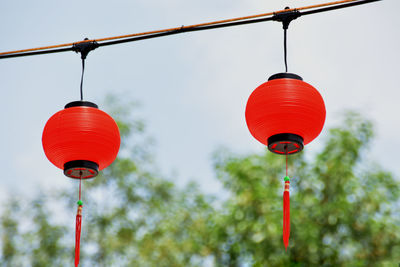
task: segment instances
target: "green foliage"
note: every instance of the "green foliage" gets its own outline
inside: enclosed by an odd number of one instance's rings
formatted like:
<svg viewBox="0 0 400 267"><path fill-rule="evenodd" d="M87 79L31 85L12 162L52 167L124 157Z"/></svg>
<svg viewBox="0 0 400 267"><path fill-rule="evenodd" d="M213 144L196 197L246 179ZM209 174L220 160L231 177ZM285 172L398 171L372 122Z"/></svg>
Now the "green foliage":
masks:
<svg viewBox="0 0 400 267"><path fill-rule="evenodd" d="M143 122L131 119L131 106L119 106L114 98L109 98L111 112L117 120L124 140L118 159L97 178L83 183L83 209L81 266L158 266L221 266L386 266L398 264L400 254L399 199L399 185L391 174L362 158L373 135L372 124L355 113L347 113L343 126L330 130L323 150L310 161L306 161L302 153L289 158L289 172L291 180L291 233L289 249L285 252L282 240L282 197L285 159L269 152L244 156L222 150L215 154L214 164L219 181L223 184L227 198L221 199L202 193L193 182L182 188L177 188L173 182L173 177L165 178L154 169L149 141L145 135ZM15 200L7 204L1 218L2 266L71 266L73 261L74 239L73 218L60 224L53 219L60 215L51 211L46 200L41 193L41 198L21 208ZM69 217L74 217L77 197L75 184L71 190L47 196L53 200L63 200L67 206L61 208Z"/></svg>
<svg viewBox="0 0 400 267"><path fill-rule="evenodd" d="M31 247L30 258L31 266L35 267L48 266L58 266L66 256L63 257L64 252L69 252L61 243L61 239L65 231L65 227L57 225L51 224L48 217L48 211L44 211L44 200L37 200L32 203L31 209L34 228L25 235L25 240L31 240Z"/></svg>
<svg viewBox="0 0 400 267"><path fill-rule="evenodd" d="M282 224L281 193L282 181L277 178L283 176L283 159L269 153L244 157L219 157L216 164L219 176L233 196L227 201L229 210L227 221L234 229L226 232L228 248L225 257L226 261L221 265L240 266L241 262L249 261L255 266L280 266L284 265L303 266L378 266L387 262L396 263L400 254L399 246L400 236L398 215L399 186L390 174L372 165L363 164L360 152L366 152L366 147L372 136L372 125L356 114L348 113L343 127L331 129L325 147L312 163L305 162L301 155L297 157L290 157L290 173L296 174L291 181L291 226L291 237L289 251L285 253L280 239L276 238L279 234Z"/></svg>
<svg viewBox="0 0 400 267"><path fill-rule="evenodd" d="M18 211L19 207L18 202L14 199L12 199L7 202L5 206L6 207L1 217L2 254L1 262L2 266L17 266L17 259L19 255L18 250L18 243L17 239L18 233L18 222L15 216L15 211Z"/></svg>

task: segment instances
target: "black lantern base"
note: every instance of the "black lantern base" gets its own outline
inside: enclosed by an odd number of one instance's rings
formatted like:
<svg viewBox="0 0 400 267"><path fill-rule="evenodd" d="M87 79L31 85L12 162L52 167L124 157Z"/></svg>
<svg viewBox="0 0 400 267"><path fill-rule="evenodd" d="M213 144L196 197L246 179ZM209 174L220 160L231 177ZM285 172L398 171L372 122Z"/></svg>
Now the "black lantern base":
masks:
<svg viewBox="0 0 400 267"><path fill-rule="evenodd" d="M87 179L96 177L98 174L98 170L99 166L95 162L84 160L77 160L75 161L70 161L64 164L64 174L68 177L76 179Z"/></svg>
<svg viewBox="0 0 400 267"><path fill-rule="evenodd" d="M295 134L287 133L283 133L281 134L277 134L272 136L268 138L268 149L272 152L278 154L284 155L285 154L294 154L299 152L303 150L304 145L303 144L303 138L300 136Z"/></svg>

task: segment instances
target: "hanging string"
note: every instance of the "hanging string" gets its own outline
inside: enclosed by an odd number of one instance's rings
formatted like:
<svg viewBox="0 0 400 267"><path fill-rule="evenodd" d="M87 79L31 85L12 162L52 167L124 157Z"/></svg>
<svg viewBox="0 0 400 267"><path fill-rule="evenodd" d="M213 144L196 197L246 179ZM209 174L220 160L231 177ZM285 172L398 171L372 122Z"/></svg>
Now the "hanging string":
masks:
<svg viewBox="0 0 400 267"><path fill-rule="evenodd" d="M283 196L283 241L285 248L286 252L289 244L290 230L290 196L289 191L290 183L290 179L288 175L288 155L287 146L285 147L286 151L286 175L284 179L285 184Z"/></svg>
<svg viewBox="0 0 400 267"><path fill-rule="evenodd" d="M81 76L80 91L80 100L83 101L83 81L85 66L85 60L86 59L82 58L82 72Z"/></svg>
<svg viewBox="0 0 400 267"><path fill-rule="evenodd" d="M81 200L81 192L82 178L82 171L80 175L79 186L79 200Z"/></svg>
<svg viewBox="0 0 400 267"><path fill-rule="evenodd" d="M288 72L287 57L287 30L285 27L284 32L284 58L285 68L285 72Z"/></svg>
<svg viewBox="0 0 400 267"><path fill-rule="evenodd" d="M82 211L83 203L81 199L81 192L82 174L83 176L82 172L80 172L79 191L79 199L77 203L78 205L77 213L76 218L76 223L75 250L75 267L78 267L80 258L80 243L81 231L82 215Z"/></svg>
<svg viewBox="0 0 400 267"><path fill-rule="evenodd" d="M288 159L287 146L285 146L286 154L285 152L286 160L286 176L288 176Z"/></svg>

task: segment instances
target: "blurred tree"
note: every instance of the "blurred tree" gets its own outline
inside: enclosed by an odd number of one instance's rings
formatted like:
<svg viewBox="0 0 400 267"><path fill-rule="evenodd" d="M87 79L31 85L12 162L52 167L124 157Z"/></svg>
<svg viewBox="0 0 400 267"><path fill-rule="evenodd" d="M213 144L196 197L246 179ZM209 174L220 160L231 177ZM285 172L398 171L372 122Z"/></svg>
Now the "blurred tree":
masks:
<svg viewBox="0 0 400 267"><path fill-rule="evenodd" d="M30 213L32 213L32 224L24 237L25 242L26 241L30 240L28 250L29 259L32 267L51 266L59 266L63 263L68 262L68 252L72 252L72 249L68 250L68 248L62 244L62 238L66 230L65 226L56 225L51 223L48 215L49 211L45 210L44 204L44 200L40 198L34 201L30 206Z"/></svg>
<svg viewBox="0 0 400 267"><path fill-rule="evenodd" d="M311 162L304 160L303 153L290 157L290 173L294 174L291 186L291 211L292 229L289 250L285 252L282 241L282 201L284 166L284 158L267 152L261 155L236 156L224 149L215 154L215 165L218 177L224 186L228 197L223 200L204 194L192 182L184 188L174 187L173 178L164 178L154 167L149 146L152 142L143 134L144 124L137 120L131 120L132 110L126 106L121 106L113 97L107 102L119 125L123 142L117 160L98 177L83 184L83 214L81 256L81 266L158 266L363 266L390 266L398 263L400 254L399 203L399 186L390 174L369 163L362 157L372 137L372 124L356 114L348 114L343 127L331 129L324 149ZM19 205L16 201L6 207L1 218L2 252L1 258L2 266L71 266L73 261L74 225L77 191L75 182L73 189L47 196L54 201L48 201L42 196L28 205L27 210L12 208ZM58 224L52 219L61 215L50 211L48 204L53 202L64 198L70 219ZM29 228L23 225L30 222Z"/></svg>
<svg viewBox="0 0 400 267"><path fill-rule="evenodd" d="M1 237L2 249L1 266L21 266L18 261L20 255L18 245L19 230L18 229L18 221L16 217L16 213L19 209L19 202L13 198L8 201L4 206L5 208L1 217Z"/></svg>
<svg viewBox="0 0 400 267"><path fill-rule="evenodd" d="M343 127L331 129L324 149L315 158L313 162L306 162L301 154L290 157L290 173L294 174L291 185L291 234L288 252L284 250L280 234L282 227L282 183L284 158L267 152L263 155L253 155L245 157L219 156L216 160L216 167L220 178L232 197L226 201L227 215L220 228L225 241L219 240L217 250L221 252L221 266L242 266L242 262L248 262L253 266L392 266L400 263L399 185L391 174L380 169L377 165L365 162L364 154L373 134L372 124L354 113L347 113Z"/></svg>

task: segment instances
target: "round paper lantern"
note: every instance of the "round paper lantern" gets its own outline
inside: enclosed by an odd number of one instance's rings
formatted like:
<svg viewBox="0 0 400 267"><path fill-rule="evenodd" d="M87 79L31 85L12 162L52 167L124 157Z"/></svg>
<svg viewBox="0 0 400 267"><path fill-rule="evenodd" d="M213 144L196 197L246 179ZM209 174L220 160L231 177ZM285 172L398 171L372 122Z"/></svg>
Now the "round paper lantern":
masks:
<svg viewBox="0 0 400 267"><path fill-rule="evenodd" d="M97 105L93 103L85 101L75 101L66 105L64 110L59 111L50 118L45 125L42 137L42 143L44 151L48 159L57 167L64 170L65 175L72 178L80 178L85 179L95 177L99 171L110 165L115 159L118 153L120 145L120 136L118 127L114 120L106 113L98 109Z"/></svg>
<svg viewBox="0 0 400 267"><path fill-rule="evenodd" d="M295 74L289 73L278 73L270 77L268 81L255 89L250 96L247 103L245 115L247 125L251 134L260 142L267 146L270 151L279 154L293 154L301 151L303 147L317 137L320 133L323 127L325 121L326 113L324 102L319 92L311 85L303 81L301 77Z"/></svg>

